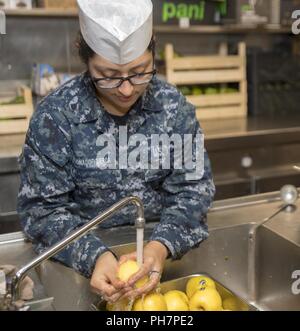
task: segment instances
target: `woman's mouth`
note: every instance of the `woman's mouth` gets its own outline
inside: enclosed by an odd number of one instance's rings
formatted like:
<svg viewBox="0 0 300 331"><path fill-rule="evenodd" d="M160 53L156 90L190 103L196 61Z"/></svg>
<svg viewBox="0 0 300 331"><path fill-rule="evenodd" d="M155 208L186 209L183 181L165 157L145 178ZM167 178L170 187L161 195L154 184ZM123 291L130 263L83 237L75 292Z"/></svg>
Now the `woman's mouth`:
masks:
<svg viewBox="0 0 300 331"><path fill-rule="evenodd" d="M132 101L133 97L134 96L129 96L131 97L118 97L119 100L124 103Z"/></svg>

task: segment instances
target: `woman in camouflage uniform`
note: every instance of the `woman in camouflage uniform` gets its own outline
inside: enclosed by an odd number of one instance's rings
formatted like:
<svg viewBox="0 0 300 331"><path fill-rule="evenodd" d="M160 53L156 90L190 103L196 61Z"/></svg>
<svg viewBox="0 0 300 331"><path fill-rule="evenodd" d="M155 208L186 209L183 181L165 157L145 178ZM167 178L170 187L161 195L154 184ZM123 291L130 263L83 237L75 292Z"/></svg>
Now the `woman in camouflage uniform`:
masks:
<svg viewBox="0 0 300 331"><path fill-rule="evenodd" d="M158 219L151 236L144 249L144 263L139 272L125 284L116 278L118 259L95 233L88 233L54 257L61 262L87 277L91 278L91 286L108 301L114 302L124 295L134 297L150 291L157 286L166 258L179 259L191 249L197 247L208 236L206 215L211 205L215 191L207 152L202 147L203 161L201 176L189 177L196 169L175 168L173 160L168 168L149 168L118 167L119 159L114 167L103 168L99 158L103 146L103 137L110 139L120 148L120 130L125 128L129 139L142 136L149 140L155 135L199 136L203 133L195 116L195 109L175 87L157 78L154 61L154 41L152 35L152 4L150 0L137 0L91 1L79 0L81 30L82 34L78 44L79 52L87 70L62 86L41 101L32 118L20 160L21 172L21 183L18 199L18 210L25 233L35 246L38 253L59 241L75 229L81 226L124 197L134 195L140 197L144 204L146 220ZM133 208L128 207L104 222L100 228L106 228L134 224ZM134 282L151 272L150 282L140 289L134 289ZM121 261L136 258L136 252L121 257ZM151 153L151 145L144 145L142 150ZM169 154L174 156L174 150L170 146ZM196 160L195 147L191 159ZM132 145L126 152L133 151Z"/></svg>

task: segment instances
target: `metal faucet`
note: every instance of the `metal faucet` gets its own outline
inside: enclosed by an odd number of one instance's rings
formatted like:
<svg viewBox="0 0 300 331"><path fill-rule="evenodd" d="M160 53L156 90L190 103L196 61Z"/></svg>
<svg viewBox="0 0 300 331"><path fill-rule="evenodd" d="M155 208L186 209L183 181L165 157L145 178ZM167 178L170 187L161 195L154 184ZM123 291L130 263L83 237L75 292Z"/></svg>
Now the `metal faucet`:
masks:
<svg viewBox="0 0 300 331"><path fill-rule="evenodd" d="M136 229L145 227L144 209L142 201L138 197L132 196L121 200L93 219L51 247L27 264L17 271L15 275L12 280L11 287L11 298L12 302L16 302L19 297L20 284L30 270L37 267L43 262L47 260L53 256L58 253L71 243L77 239L78 239L94 228L116 212L124 207L130 203L132 203L136 206L137 210L137 216L135 224Z"/></svg>
<svg viewBox="0 0 300 331"><path fill-rule="evenodd" d="M254 225L249 232L248 251L249 256L248 261L248 288L249 298L251 303L255 303L257 296L257 266L256 264L258 253L256 241L258 229L272 219L277 215L283 211L292 212L295 208L295 203L297 200L299 195L298 191L296 187L292 185L286 185L281 188L280 193L280 197L283 204L270 216L265 219L259 223Z"/></svg>

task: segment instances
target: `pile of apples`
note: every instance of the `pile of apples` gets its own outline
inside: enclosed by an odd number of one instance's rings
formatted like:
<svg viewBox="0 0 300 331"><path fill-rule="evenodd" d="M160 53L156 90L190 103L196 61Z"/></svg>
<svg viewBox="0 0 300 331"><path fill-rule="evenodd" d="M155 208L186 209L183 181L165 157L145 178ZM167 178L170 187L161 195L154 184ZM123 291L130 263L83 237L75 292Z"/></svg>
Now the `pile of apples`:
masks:
<svg viewBox="0 0 300 331"><path fill-rule="evenodd" d="M236 299L229 291L227 297L222 299L222 298L216 287L215 283L211 278L204 276L197 276L190 278L186 284L185 292L177 290L171 290L165 293L160 293L159 289L141 297L130 303L129 299L124 299L114 304L107 304L106 309L110 311L185 311L228 311L235 310L236 306ZM135 261L129 260L122 264L119 269L118 274L119 279L126 282L131 276L140 269ZM144 286L148 281L150 279L146 276L134 285L138 288Z"/></svg>

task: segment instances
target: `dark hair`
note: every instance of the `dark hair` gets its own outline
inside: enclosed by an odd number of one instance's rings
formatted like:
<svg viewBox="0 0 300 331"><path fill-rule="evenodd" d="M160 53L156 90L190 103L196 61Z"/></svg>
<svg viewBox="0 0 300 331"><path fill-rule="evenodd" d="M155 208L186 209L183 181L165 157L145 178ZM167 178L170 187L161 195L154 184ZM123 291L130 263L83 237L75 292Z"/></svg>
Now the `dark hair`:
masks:
<svg viewBox="0 0 300 331"><path fill-rule="evenodd" d="M76 43L76 47L78 48L78 52L79 56L83 63L87 65L90 58L92 58L95 54L95 53L89 46L84 39L81 33L82 32L79 32ZM153 35L151 39L150 43L147 49L153 54L153 57L155 57L155 51L156 43L154 35Z"/></svg>

